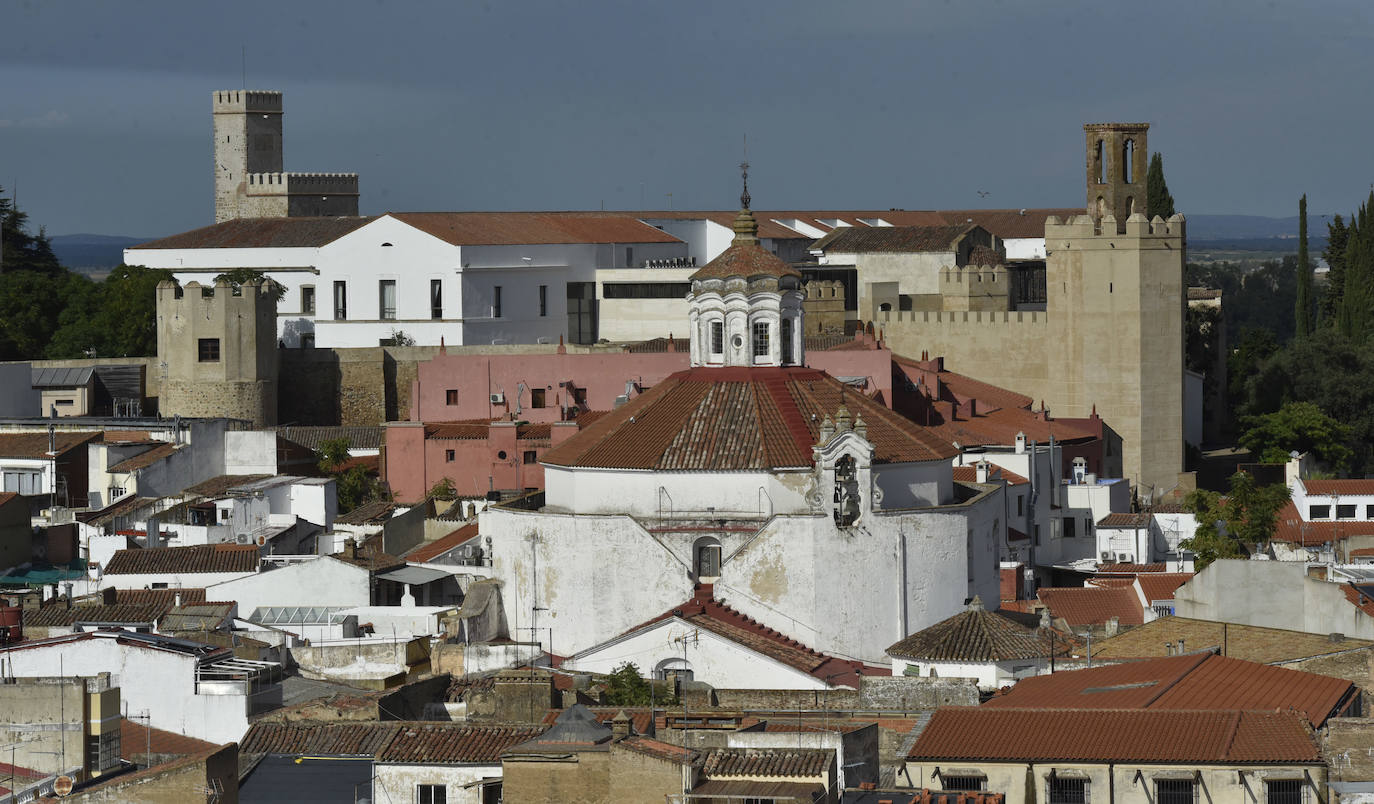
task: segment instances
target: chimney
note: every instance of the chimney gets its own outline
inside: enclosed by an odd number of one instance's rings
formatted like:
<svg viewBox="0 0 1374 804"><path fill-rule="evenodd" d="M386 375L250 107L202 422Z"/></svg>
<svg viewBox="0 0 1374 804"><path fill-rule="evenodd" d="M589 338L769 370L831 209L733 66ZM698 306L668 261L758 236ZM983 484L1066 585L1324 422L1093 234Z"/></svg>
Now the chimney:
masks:
<svg viewBox="0 0 1374 804"><path fill-rule="evenodd" d="M1182 656L1185 652L1185 640L1181 638L1177 641L1177 654Z"/></svg>
<svg viewBox="0 0 1374 804"><path fill-rule="evenodd" d="M622 708L611 720L612 730L612 735L614 740L620 740L630 736L631 730L631 719Z"/></svg>
<svg viewBox="0 0 1374 804"><path fill-rule="evenodd" d="M174 594L174 607L181 608L183 600L181 591L177 590Z"/></svg>
<svg viewBox="0 0 1374 804"><path fill-rule="evenodd" d="M1026 437L1024 432L1018 432L1015 438L1015 454L1024 454L1026 450Z"/></svg>
<svg viewBox="0 0 1374 804"><path fill-rule="evenodd" d="M101 591L103 605L115 605L117 601L117 592L115 587L107 587Z"/></svg>
<svg viewBox="0 0 1374 804"><path fill-rule="evenodd" d="M356 559L358 558L359 547L357 537L350 537L347 541L349 558Z"/></svg>
<svg viewBox="0 0 1374 804"><path fill-rule="evenodd" d="M981 483L988 483L989 467L988 461L980 460L975 466L976 474L976 482Z"/></svg>

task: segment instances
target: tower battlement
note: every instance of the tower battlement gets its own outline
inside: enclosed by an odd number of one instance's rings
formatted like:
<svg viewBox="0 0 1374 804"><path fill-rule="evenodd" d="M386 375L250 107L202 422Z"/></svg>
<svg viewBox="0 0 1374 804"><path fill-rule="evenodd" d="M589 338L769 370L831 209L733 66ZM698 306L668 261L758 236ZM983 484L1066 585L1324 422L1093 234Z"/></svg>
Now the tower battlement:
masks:
<svg viewBox="0 0 1374 804"><path fill-rule="evenodd" d="M266 90L229 90L213 92L213 112L218 113L270 113L281 114L283 110L282 92Z"/></svg>
<svg viewBox="0 0 1374 804"><path fill-rule="evenodd" d="M1159 216L1150 221L1143 213L1138 212L1128 216L1123 225L1118 225L1116 218L1108 213L1098 220L1089 215L1077 215L1064 220L1052 215L1046 219L1045 228L1046 248L1050 251L1060 248L1073 248L1075 240L1084 248L1084 241L1092 241L1104 248L1114 248L1116 243L1129 239L1165 239L1177 242L1177 247L1181 249L1186 241L1186 220L1183 215L1177 213L1166 220Z"/></svg>
<svg viewBox="0 0 1374 804"><path fill-rule="evenodd" d="M359 191L358 173L312 173L277 172L273 173L252 173L247 176L247 195L279 195L304 194L357 195Z"/></svg>

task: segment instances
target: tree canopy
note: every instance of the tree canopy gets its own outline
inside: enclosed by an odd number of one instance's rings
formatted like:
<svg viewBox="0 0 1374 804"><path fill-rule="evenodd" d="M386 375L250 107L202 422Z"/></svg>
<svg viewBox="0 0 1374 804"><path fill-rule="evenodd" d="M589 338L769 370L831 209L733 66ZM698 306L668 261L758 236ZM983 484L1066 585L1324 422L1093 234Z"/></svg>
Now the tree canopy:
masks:
<svg viewBox="0 0 1374 804"><path fill-rule="evenodd" d="M1285 463L1292 452L1310 453L1337 471L1347 470L1355 454L1348 445L1353 428L1340 422L1325 414L1316 404L1309 402L1290 402L1274 413L1246 417L1241 424L1248 429L1240 436L1240 443L1261 461L1268 463Z"/></svg>
<svg viewBox="0 0 1374 804"><path fill-rule="evenodd" d="M1181 547L1194 553L1197 568L1201 569L1217 559L1243 556L1245 545L1265 543L1273 537L1277 522L1277 514L1289 498L1289 489L1281 483L1258 487L1253 475L1242 471L1230 476L1228 495L1202 489L1193 490L1185 499L1184 507L1195 515L1198 525L1194 537L1181 543Z"/></svg>
<svg viewBox="0 0 1374 804"><path fill-rule="evenodd" d="M1163 170L1162 157L1159 152L1155 152L1151 156L1146 179L1147 200L1146 207L1146 215L1152 220L1157 216L1167 219L1175 214L1174 200L1168 189Z"/></svg>
<svg viewBox="0 0 1374 804"><path fill-rule="evenodd" d="M1295 334L1300 337L1306 337L1314 332L1315 324L1314 318L1315 312L1312 283L1312 267L1309 261L1307 231L1307 201L1305 193L1299 201L1299 242L1296 268L1297 272L1295 310Z"/></svg>

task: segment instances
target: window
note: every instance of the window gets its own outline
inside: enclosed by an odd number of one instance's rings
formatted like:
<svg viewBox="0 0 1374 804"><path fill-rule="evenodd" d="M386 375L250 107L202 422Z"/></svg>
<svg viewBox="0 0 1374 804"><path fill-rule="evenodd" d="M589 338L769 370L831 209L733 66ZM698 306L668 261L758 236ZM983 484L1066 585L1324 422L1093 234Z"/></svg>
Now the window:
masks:
<svg viewBox="0 0 1374 804"><path fill-rule="evenodd" d="M41 473L25 471L6 471L3 475L3 491L17 493L23 495L35 495L43 493L41 486Z"/></svg>
<svg viewBox="0 0 1374 804"><path fill-rule="evenodd" d="M633 247L625 247L625 263L626 267L633 267Z"/></svg>
<svg viewBox="0 0 1374 804"><path fill-rule="evenodd" d="M1155 804L1194 804L1197 793L1195 782L1191 779L1155 779L1156 795Z"/></svg>
<svg viewBox="0 0 1374 804"><path fill-rule="evenodd" d="M502 286L494 286L493 291L492 314L492 318L502 318Z"/></svg>
<svg viewBox="0 0 1374 804"><path fill-rule="evenodd" d="M695 546L695 557L696 573L698 577L716 577L720 576L721 556L721 545L717 539L709 537L698 540Z"/></svg>
<svg viewBox="0 0 1374 804"><path fill-rule="evenodd" d="M723 354L723 322L718 320L710 322L710 353L713 355L719 355Z"/></svg>
<svg viewBox="0 0 1374 804"><path fill-rule="evenodd" d="M384 320L396 320L396 285L395 280L379 280L379 319Z"/></svg>
<svg viewBox="0 0 1374 804"><path fill-rule="evenodd" d="M316 309L315 302L315 288L312 286L301 286L301 313L307 315L313 315Z"/></svg>
<svg viewBox="0 0 1374 804"><path fill-rule="evenodd" d="M333 285L334 313L333 320L345 320L347 317L347 286L345 281L335 281Z"/></svg>
<svg viewBox="0 0 1374 804"><path fill-rule="evenodd" d="M1123 145L1122 150L1122 181L1128 183L1134 182L1134 141L1127 139Z"/></svg>
<svg viewBox="0 0 1374 804"><path fill-rule="evenodd" d="M781 340L782 360L783 364L790 364L794 362L793 355L793 321L789 318L784 318L781 322L781 332L780 336Z"/></svg>
<svg viewBox="0 0 1374 804"><path fill-rule="evenodd" d="M690 291L690 283L668 282L607 282L602 285L602 294L604 299L683 299Z"/></svg>
<svg viewBox="0 0 1374 804"><path fill-rule="evenodd" d="M459 404L459 394L458 389L447 389L445 393L446 405L451 406L455 406Z"/></svg>
<svg viewBox="0 0 1374 804"><path fill-rule="evenodd" d="M1366 519L1374 519L1374 505L1366 505Z"/></svg>
<svg viewBox="0 0 1374 804"><path fill-rule="evenodd" d="M198 358L199 362L220 362L220 341L216 338L203 338L198 340Z"/></svg>
<svg viewBox="0 0 1374 804"><path fill-rule="evenodd" d="M1055 775L1048 779L1048 798L1049 804L1088 804L1088 798L1089 780L1076 777L1063 777Z"/></svg>
<svg viewBox="0 0 1374 804"><path fill-rule="evenodd" d="M1063 538L1074 538L1076 534L1075 532L1076 526L1076 520L1070 516L1063 519Z"/></svg>
<svg viewBox="0 0 1374 804"><path fill-rule="evenodd" d="M455 450L449 449L445 451L445 461L450 463L455 461Z"/></svg>
<svg viewBox="0 0 1374 804"><path fill-rule="evenodd" d="M530 390L531 400L531 408L540 409L545 407L546 403L546 389L534 388Z"/></svg>
<svg viewBox="0 0 1374 804"><path fill-rule="evenodd" d="M538 291L539 315L541 317L547 317L547 285L540 285Z"/></svg>
<svg viewBox="0 0 1374 804"><path fill-rule="evenodd" d="M522 461L524 465L531 465L537 463L537 452L534 450L527 450L523 452Z"/></svg>
<svg viewBox="0 0 1374 804"><path fill-rule="evenodd" d="M951 791L980 791L986 789L986 777L980 776L958 776L942 774L939 778L941 789Z"/></svg>
<svg viewBox="0 0 1374 804"><path fill-rule="evenodd" d="M432 279L430 283L430 294L431 320L438 320L443 318L443 283L441 279Z"/></svg>
<svg viewBox="0 0 1374 804"><path fill-rule="evenodd" d="M1345 505L1345 504L1335 506L1337 519L1354 519L1356 516L1357 506L1353 504Z"/></svg>
<svg viewBox="0 0 1374 804"><path fill-rule="evenodd" d="M1016 499L1017 511L1017 516L1024 516L1024 495L1018 495Z"/></svg>
<svg viewBox="0 0 1374 804"><path fill-rule="evenodd" d="M1331 517L1331 505L1310 505L1308 520L1327 519Z"/></svg>
<svg viewBox="0 0 1374 804"><path fill-rule="evenodd" d="M755 322L753 326L753 354L756 358L769 356L769 326L767 322Z"/></svg>
<svg viewBox="0 0 1374 804"><path fill-rule="evenodd" d="M1096 144L1095 163L1098 169L1097 183L1102 184L1106 183L1107 178L1105 157L1105 144L1103 140L1098 140Z"/></svg>
<svg viewBox="0 0 1374 804"><path fill-rule="evenodd" d="M1303 779L1270 779L1265 781L1266 797L1267 804L1303 804L1305 799Z"/></svg>
<svg viewBox="0 0 1374 804"><path fill-rule="evenodd" d="M447 804L446 793L446 785L438 784L422 784L417 786L417 804Z"/></svg>
<svg viewBox="0 0 1374 804"><path fill-rule="evenodd" d="M507 459L508 455L506 451L500 450L497 454L498 459L503 461Z"/></svg>

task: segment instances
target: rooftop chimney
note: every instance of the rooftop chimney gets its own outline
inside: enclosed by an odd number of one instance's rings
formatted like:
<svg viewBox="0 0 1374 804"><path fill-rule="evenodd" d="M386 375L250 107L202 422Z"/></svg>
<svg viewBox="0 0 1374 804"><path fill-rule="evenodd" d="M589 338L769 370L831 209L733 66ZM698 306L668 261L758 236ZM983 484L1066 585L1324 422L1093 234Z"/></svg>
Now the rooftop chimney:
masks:
<svg viewBox="0 0 1374 804"><path fill-rule="evenodd" d="M618 740L629 737L631 729L631 719L622 708L611 720L613 739Z"/></svg>
<svg viewBox="0 0 1374 804"><path fill-rule="evenodd" d="M182 598L182 594L180 590L177 590L174 594L174 607L178 608L182 606L183 599Z"/></svg>

